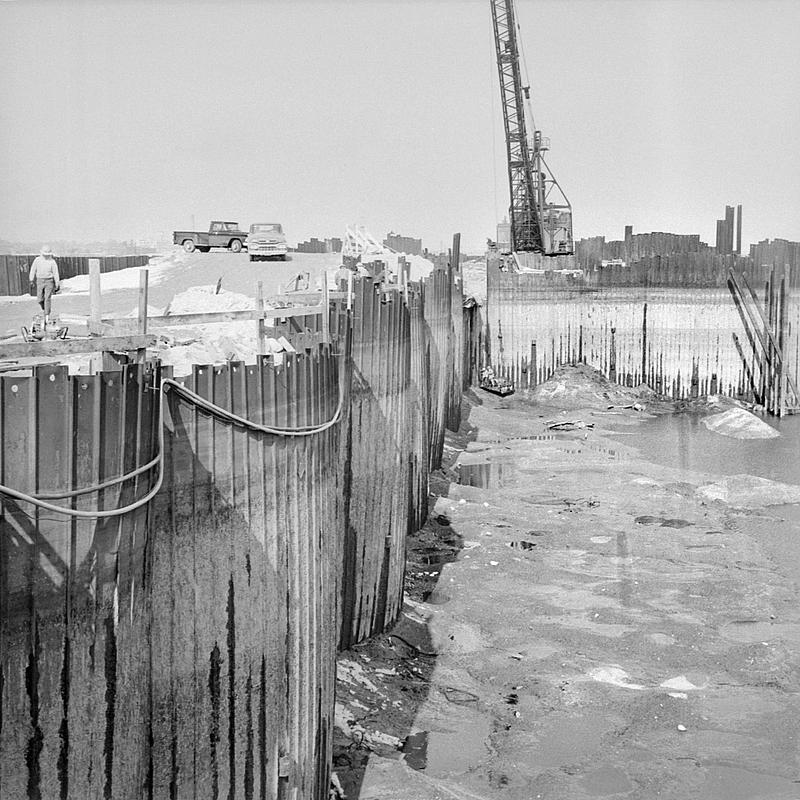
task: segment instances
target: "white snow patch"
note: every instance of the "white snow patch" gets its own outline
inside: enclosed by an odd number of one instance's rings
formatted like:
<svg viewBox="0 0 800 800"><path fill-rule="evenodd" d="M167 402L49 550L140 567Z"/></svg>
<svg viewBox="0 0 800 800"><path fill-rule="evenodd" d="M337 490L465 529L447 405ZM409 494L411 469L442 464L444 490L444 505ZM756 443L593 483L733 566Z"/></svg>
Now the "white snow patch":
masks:
<svg viewBox="0 0 800 800"><path fill-rule="evenodd" d="M611 666L597 667L588 672L589 677L596 681L631 690L646 690L645 686L638 684L629 682L629 676L627 672L617 665L609 665Z"/></svg>
<svg viewBox="0 0 800 800"><path fill-rule="evenodd" d="M344 659L340 659L337 664L337 679L346 683L353 684L359 684L364 686L376 694L380 694L379 688L366 676L362 665L356 662Z"/></svg>
<svg viewBox="0 0 800 800"><path fill-rule="evenodd" d="M29 294L26 293L21 295L5 296L0 296L0 303L18 303L30 301L35 301L36 298Z"/></svg>
<svg viewBox="0 0 800 800"><path fill-rule="evenodd" d="M255 299L236 292L221 289L217 294L216 285L193 286L174 296L165 310L166 315L197 313L213 313L217 312L251 310L255 308Z"/></svg>
<svg viewBox="0 0 800 800"><path fill-rule="evenodd" d="M397 737L376 730L368 731L357 721L355 717L343 703L335 702L334 726L351 738L357 735L359 741L371 746L382 745L399 749L402 743ZM359 707L364 708L360 703Z"/></svg>
<svg viewBox="0 0 800 800"><path fill-rule="evenodd" d="M661 683L659 687L673 690L680 693L699 690L705 688L705 686L699 686L689 681L685 675L679 675L679 676L669 679Z"/></svg>
<svg viewBox="0 0 800 800"><path fill-rule="evenodd" d="M703 422L708 429L719 434L739 439L762 439L779 437L780 433L755 415L745 409L737 407L705 418Z"/></svg>
<svg viewBox="0 0 800 800"><path fill-rule="evenodd" d="M782 483L759 477L743 474L726 477L712 483L701 486L695 491L700 498L711 501L718 500L726 503L733 507L750 509L773 505L800 503L800 486Z"/></svg>
<svg viewBox="0 0 800 800"><path fill-rule="evenodd" d="M148 270L148 282L150 286L160 283L166 279L170 270L176 264L171 260L165 260L159 264L142 267L132 267L112 272L102 273L100 277L101 292L139 288L140 272L143 268ZM66 295L80 294L85 295L89 293L89 274L72 277L61 281L61 292Z"/></svg>

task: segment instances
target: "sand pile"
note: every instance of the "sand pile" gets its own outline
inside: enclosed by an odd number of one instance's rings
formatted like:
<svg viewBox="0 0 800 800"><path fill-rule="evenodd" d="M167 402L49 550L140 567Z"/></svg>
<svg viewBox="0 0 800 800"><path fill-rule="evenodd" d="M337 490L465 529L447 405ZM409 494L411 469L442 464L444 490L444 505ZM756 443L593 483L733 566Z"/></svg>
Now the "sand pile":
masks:
<svg viewBox="0 0 800 800"><path fill-rule="evenodd" d="M645 385L629 388L611 382L599 371L585 364L559 367L550 378L530 391L527 398L538 404L553 406L566 409L591 408L601 408L606 409L610 406L624 406L643 403L655 399L655 393Z"/></svg>

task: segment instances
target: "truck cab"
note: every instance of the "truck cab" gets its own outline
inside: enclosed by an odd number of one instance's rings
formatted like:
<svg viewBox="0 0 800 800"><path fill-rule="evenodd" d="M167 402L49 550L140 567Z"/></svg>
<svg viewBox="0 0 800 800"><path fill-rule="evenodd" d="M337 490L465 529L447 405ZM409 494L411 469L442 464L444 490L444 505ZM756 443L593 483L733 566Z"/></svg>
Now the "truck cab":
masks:
<svg viewBox="0 0 800 800"><path fill-rule="evenodd" d="M223 247L229 249L233 252L240 252L247 238L246 234L240 230L237 222L217 221L211 221L208 234L208 247Z"/></svg>
<svg viewBox="0 0 800 800"><path fill-rule="evenodd" d="M208 252L213 247L228 248L231 252L238 253L246 246L247 238L247 233L240 230L237 222L221 221L211 221L208 232L186 231L173 231L173 243L181 246L188 252Z"/></svg>
<svg viewBox="0 0 800 800"><path fill-rule="evenodd" d="M255 223L250 226L247 242L250 261L256 261L270 259L286 260L288 249L285 236L280 223Z"/></svg>

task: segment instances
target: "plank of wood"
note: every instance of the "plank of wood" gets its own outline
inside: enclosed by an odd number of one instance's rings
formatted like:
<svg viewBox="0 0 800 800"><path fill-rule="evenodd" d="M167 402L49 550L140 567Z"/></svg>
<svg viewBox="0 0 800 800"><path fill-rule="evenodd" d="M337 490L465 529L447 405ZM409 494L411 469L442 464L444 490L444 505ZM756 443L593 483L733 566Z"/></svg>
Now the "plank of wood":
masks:
<svg viewBox="0 0 800 800"><path fill-rule="evenodd" d="M185 325L206 324L245 321L256 321L258 318L256 310L235 311L171 315L147 317L147 323L149 327L167 327ZM264 308L263 319L281 319L318 314L322 313L323 305L314 305L310 306L295 306L284 308ZM105 318L102 323L107 325L115 331L134 330L138 325L138 320L134 318Z"/></svg>
<svg viewBox="0 0 800 800"><path fill-rule="evenodd" d="M252 309L243 311L236 311L189 314L180 314L148 317L147 322L150 327L164 327L178 325L214 323L237 321L251 321L255 319L255 313ZM102 322L116 329L124 329L131 326L138 327L138 318L104 318Z"/></svg>
<svg viewBox="0 0 800 800"><path fill-rule="evenodd" d="M106 350L123 351L130 351L153 346L157 337L153 335L138 335L134 336L95 337L68 339L57 339L34 342L24 342L0 343L0 358L18 358L46 356L57 356L97 352Z"/></svg>
<svg viewBox="0 0 800 800"><path fill-rule="evenodd" d="M0 372L5 372L32 369L35 367L52 365L58 363L58 359L48 358L42 359L29 359L20 361L16 360L5 361L0 363Z"/></svg>

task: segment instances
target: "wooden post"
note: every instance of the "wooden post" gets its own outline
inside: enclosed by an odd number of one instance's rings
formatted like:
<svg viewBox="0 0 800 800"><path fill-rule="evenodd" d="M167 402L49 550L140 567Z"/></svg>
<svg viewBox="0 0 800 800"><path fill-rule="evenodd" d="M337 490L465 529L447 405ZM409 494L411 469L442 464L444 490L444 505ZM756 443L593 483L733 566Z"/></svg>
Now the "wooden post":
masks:
<svg viewBox="0 0 800 800"><path fill-rule="evenodd" d="M615 338L616 330L615 326L610 328L611 334L609 358L609 381L613 383L617 382L616 355L616 343Z"/></svg>
<svg viewBox="0 0 800 800"><path fill-rule="evenodd" d="M451 263L453 270L456 274L460 274L460 233L455 233L453 236L451 255Z"/></svg>
<svg viewBox="0 0 800 800"><path fill-rule="evenodd" d="M147 319L148 297L148 270L143 268L140 272L140 277L138 299L138 332L141 336L147 333Z"/></svg>
<svg viewBox="0 0 800 800"><path fill-rule="evenodd" d="M782 272L776 306L776 322L777 330L778 348L782 354L785 353L784 347L785 347L787 314L786 301L786 288L787 284L785 272ZM776 400L777 404L777 413L779 417L783 415L785 402L784 379L784 370L788 371L787 366L782 358L777 366L777 372L776 376L777 382Z"/></svg>
<svg viewBox="0 0 800 800"><path fill-rule="evenodd" d="M264 309L263 284L262 280L257 282L256 297L256 333L258 352L259 355L264 355L266 347L264 325Z"/></svg>
<svg viewBox="0 0 800 800"><path fill-rule="evenodd" d="M90 308L90 327L95 328L89 333L99 332L102 323L101 302L100 261L98 258L88 258L89 276Z"/></svg>
<svg viewBox="0 0 800 800"><path fill-rule="evenodd" d="M531 375L530 382L531 387L535 387L538 383L537 349L536 341L531 341L530 350L529 370Z"/></svg>
<svg viewBox="0 0 800 800"><path fill-rule="evenodd" d="M693 400L699 397L699 362L693 359L692 364L692 369L690 389L691 397Z"/></svg>
<svg viewBox="0 0 800 800"><path fill-rule="evenodd" d="M327 271L323 271L322 300L323 308L322 313L321 328L323 339L326 343L330 341L330 333L329 318L330 310L329 299L328 276Z"/></svg>
<svg viewBox="0 0 800 800"><path fill-rule="evenodd" d="M641 383L647 383L647 361L646 357L647 349L647 304L645 301L643 308L642 339L641 371Z"/></svg>
<svg viewBox="0 0 800 800"><path fill-rule="evenodd" d="M353 284L353 272L350 268L347 281L347 303L346 307L349 312L352 308Z"/></svg>

